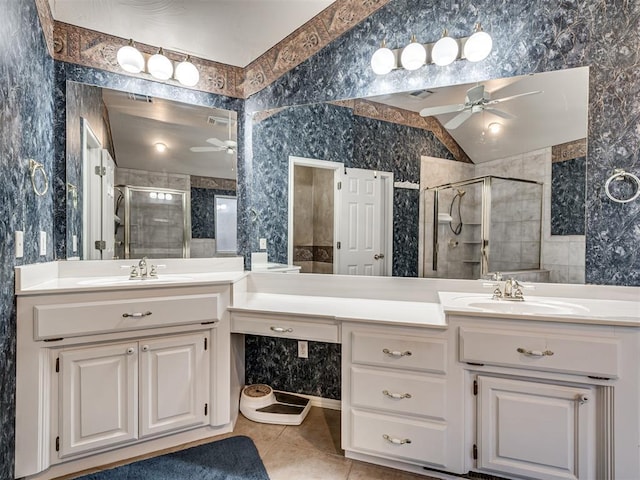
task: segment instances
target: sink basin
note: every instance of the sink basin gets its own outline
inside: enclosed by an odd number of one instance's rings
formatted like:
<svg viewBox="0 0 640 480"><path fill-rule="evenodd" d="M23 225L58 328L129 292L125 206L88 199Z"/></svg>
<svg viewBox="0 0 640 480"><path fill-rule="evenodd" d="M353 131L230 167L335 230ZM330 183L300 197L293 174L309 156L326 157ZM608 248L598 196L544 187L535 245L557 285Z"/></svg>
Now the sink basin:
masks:
<svg viewBox="0 0 640 480"><path fill-rule="evenodd" d="M102 286L125 285L130 285L151 284L191 280L193 278L185 275L176 274L160 275L156 278L136 279L131 279L127 276L113 276L93 278L82 280L78 282L79 285Z"/></svg>
<svg viewBox="0 0 640 480"><path fill-rule="evenodd" d="M534 315L569 315L586 314L590 312L589 308L579 304L550 299L526 299L523 301L495 300L484 297L476 296L453 297L449 303L453 307L457 306L478 311L499 313L503 314Z"/></svg>

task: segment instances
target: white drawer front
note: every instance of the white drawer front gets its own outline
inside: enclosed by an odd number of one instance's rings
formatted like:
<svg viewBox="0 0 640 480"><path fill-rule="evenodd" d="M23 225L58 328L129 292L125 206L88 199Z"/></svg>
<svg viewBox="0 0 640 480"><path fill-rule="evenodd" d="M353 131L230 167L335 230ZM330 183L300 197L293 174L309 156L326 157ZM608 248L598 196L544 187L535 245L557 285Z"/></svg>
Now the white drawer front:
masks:
<svg viewBox="0 0 640 480"><path fill-rule="evenodd" d="M442 424L423 422L397 417L389 417L356 410L350 411L351 423L352 445L347 447L367 453L410 461L420 464L428 464L441 467L446 467L446 442L447 426Z"/></svg>
<svg viewBox="0 0 640 480"><path fill-rule="evenodd" d="M354 331L352 335L352 362L356 363L425 371L440 373L446 373L446 340L442 339L420 338L405 336L395 336L360 332Z"/></svg>
<svg viewBox="0 0 640 480"><path fill-rule="evenodd" d="M242 333L255 335L308 340L315 341L333 343L339 343L339 332L337 324L333 324L317 322L305 321L274 315L263 314L259 316L253 316L242 314L232 313L231 318L231 328L233 333Z"/></svg>
<svg viewBox="0 0 640 480"><path fill-rule="evenodd" d="M611 378L617 378L619 371L619 343L616 339L539 333L537 332L508 332L496 330L460 327L460 361L539 370L554 371Z"/></svg>
<svg viewBox="0 0 640 480"><path fill-rule="evenodd" d="M428 377L418 374L406 374L393 371L380 371L357 367L351 367L351 402L352 406L385 410L398 413L429 417L443 421L446 417L446 386L444 378Z"/></svg>
<svg viewBox="0 0 640 480"><path fill-rule="evenodd" d="M34 334L35 340L86 335L176 325L217 321L220 317L218 310L219 294L194 295L84 302L53 305L38 305L34 307Z"/></svg>

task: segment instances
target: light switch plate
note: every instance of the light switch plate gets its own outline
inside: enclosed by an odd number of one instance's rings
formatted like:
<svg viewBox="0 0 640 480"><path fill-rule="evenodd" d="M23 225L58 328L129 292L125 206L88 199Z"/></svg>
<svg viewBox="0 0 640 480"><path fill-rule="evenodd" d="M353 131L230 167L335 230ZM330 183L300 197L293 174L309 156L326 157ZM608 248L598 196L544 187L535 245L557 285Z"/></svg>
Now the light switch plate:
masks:
<svg viewBox="0 0 640 480"><path fill-rule="evenodd" d="M47 254L47 235L46 231L40 231L39 252L40 256L43 256Z"/></svg>
<svg viewBox="0 0 640 480"><path fill-rule="evenodd" d="M298 341L298 357L301 358L308 358L308 353L309 355L308 348L308 342L306 341Z"/></svg>
<svg viewBox="0 0 640 480"><path fill-rule="evenodd" d="M75 253L77 252L78 236L74 234L73 236L72 234L72 249L73 253Z"/></svg>
<svg viewBox="0 0 640 480"><path fill-rule="evenodd" d="M23 258L24 254L24 232L22 231L15 231L15 257L18 258Z"/></svg>
<svg viewBox="0 0 640 480"><path fill-rule="evenodd" d="M267 247L267 239L265 238L260 238L259 241L259 247L261 250L265 250Z"/></svg>

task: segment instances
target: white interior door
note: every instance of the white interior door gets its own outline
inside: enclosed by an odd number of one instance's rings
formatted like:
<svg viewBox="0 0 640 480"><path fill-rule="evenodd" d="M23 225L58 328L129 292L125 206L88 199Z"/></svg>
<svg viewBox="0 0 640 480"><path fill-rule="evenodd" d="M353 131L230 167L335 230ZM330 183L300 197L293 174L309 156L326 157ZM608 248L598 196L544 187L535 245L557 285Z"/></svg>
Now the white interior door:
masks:
<svg viewBox="0 0 640 480"><path fill-rule="evenodd" d="M90 259L94 260L102 258L101 251L95 249L95 242L102 239L102 177L99 170L102 165L102 146L86 120L82 118L82 152L83 174L83 237L82 241L83 249L83 259Z"/></svg>
<svg viewBox="0 0 640 480"><path fill-rule="evenodd" d="M387 275L385 258L389 255L386 239L385 211L383 207L383 177L373 170L355 169L347 168L342 178L340 197L340 245L338 253L338 273L353 275Z"/></svg>
<svg viewBox="0 0 640 480"><path fill-rule="evenodd" d="M103 149L101 154L102 158L102 164L104 176L102 178L102 196L101 214L102 218L101 235L101 240L104 241L104 248L101 253L101 258L109 260L114 258L115 250L115 218L114 214L115 204L115 193L114 189L115 175L115 163L107 150Z"/></svg>

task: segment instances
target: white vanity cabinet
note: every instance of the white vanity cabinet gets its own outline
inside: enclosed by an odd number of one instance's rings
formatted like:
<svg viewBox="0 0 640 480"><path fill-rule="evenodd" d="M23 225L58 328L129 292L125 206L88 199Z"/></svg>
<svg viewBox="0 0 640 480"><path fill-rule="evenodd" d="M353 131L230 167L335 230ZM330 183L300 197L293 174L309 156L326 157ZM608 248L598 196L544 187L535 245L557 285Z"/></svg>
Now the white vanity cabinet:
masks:
<svg viewBox="0 0 640 480"><path fill-rule="evenodd" d="M343 349L342 356L342 446L347 457L380 463L397 461L415 466L415 471L421 471L423 467L443 469L451 467L455 453L451 447L450 414L447 381L447 331L442 329L425 329L405 327L389 327L345 322L342 326Z"/></svg>
<svg viewBox="0 0 640 480"><path fill-rule="evenodd" d="M225 432L231 429L230 324L227 310L231 297L231 284L204 286L185 286L18 296L16 420L16 477L50 478L87 468L93 464L108 463Z"/></svg>

